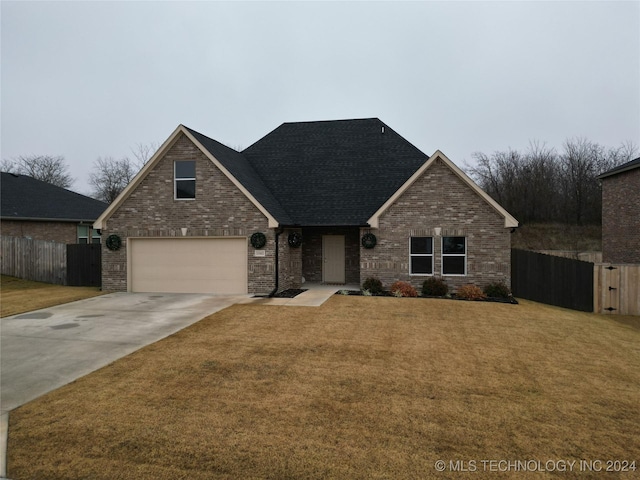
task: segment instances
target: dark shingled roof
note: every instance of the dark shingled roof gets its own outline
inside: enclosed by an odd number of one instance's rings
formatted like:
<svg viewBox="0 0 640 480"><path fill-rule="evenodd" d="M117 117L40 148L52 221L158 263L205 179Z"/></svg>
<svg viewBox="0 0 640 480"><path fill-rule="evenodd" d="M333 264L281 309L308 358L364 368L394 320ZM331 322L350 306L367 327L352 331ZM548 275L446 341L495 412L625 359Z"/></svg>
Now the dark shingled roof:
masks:
<svg viewBox="0 0 640 480"><path fill-rule="evenodd" d="M2 219L44 220L65 221L95 221L107 207L106 203L82 195L60 187L55 186L28 176L2 172L0 187L0 215Z"/></svg>
<svg viewBox="0 0 640 480"><path fill-rule="evenodd" d="M285 123L243 151L242 155L253 168L253 172L257 175L288 215L290 222L283 220L274 211L274 215L282 224L311 226L320 225L366 225L367 221L384 202L393 195L429 157L377 118L370 119ZM248 168L243 167L243 171L248 172Z"/></svg>
<svg viewBox="0 0 640 480"><path fill-rule="evenodd" d="M261 205L265 208L281 223L290 224L291 220L286 212L265 185L245 157L240 153L218 142L187 127L185 127L198 141L205 148L252 194Z"/></svg>
<svg viewBox="0 0 640 480"><path fill-rule="evenodd" d="M636 168L640 168L640 157L637 158L612 169L598 176L599 179L605 178L614 175Z"/></svg>

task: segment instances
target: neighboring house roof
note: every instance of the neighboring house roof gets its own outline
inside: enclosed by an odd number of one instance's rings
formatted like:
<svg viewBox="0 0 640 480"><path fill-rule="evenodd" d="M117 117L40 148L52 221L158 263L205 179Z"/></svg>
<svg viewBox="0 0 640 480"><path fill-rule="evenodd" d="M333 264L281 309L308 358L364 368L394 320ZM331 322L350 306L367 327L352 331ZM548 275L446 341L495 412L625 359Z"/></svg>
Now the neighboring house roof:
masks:
<svg viewBox="0 0 640 480"><path fill-rule="evenodd" d="M116 210L171 147L181 133L185 135L268 217L270 227L302 225L306 226L377 225L378 216L430 166L437 155L486 202L505 218L505 227L515 227L519 223L484 192L467 176L439 151L430 158L377 118L348 120L284 123L240 153L183 125L179 126L126 188L94 224L95 228L103 228L111 213Z"/></svg>
<svg viewBox="0 0 640 480"><path fill-rule="evenodd" d="M636 168L640 168L640 157L623 164L608 171L604 173L596 178L602 179L614 175L628 171Z"/></svg>
<svg viewBox="0 0 640 480"><path fill-rule="evenodd" d="M4 220L42 220L66 222L92 222L100 216L109 204L33 178L28 176L2 172L0 186L1 195L0 200L0 217Z"/></svg>

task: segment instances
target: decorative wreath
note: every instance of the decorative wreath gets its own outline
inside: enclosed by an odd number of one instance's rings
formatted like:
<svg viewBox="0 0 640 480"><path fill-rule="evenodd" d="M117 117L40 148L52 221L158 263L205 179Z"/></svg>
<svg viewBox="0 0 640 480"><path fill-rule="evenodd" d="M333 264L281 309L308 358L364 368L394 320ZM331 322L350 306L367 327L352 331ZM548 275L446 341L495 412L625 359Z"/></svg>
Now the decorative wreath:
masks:
<svg viewBox="0 0 640 480"><path fill-rule="evenodd" d="M106 240L106 244L107 248L113 251L117 250L121 247L122 243L121 239L118 235L114 234L112 234L108 236Z"/></svg>
<svg viewBox="0 0 640 480"><path fill-rule="evenodd" d="M266 244L266 237L263 233L259 232L258 232L251 234L250 240L251 244L254 248L259 249L263 248Z"/></svg>
<svg viewBox="0 0 640 480"><path fill-rule="evenodd" d="M294 248L300 247L300 246L302 242L302 235L298 232L293 232L289 234L288 239L288 245Z"/></svg>
<svg viewBox="0 0 640 480"><path fill-rule="evenodd" d="M370 249L374 248L377 242L377 240L376 236L372 233L365 233L362 237L361 243L364 248Z"/></svg>

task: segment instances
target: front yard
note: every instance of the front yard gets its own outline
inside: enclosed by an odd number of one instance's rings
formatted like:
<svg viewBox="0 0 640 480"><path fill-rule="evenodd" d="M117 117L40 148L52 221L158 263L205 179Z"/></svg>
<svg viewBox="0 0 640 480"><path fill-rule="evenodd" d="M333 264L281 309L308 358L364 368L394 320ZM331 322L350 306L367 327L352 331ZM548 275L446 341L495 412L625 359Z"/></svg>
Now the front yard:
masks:
<svg viewBox="0 0 640 480"><path fill-rule="evenodd" d="M580 471L580 461L633 461L640 462L640 325L635 319L598 316L523 301L518 305L426 299L335 296L319 308L236 305L10 413L8 475L11 479L165 479L479 478L494 465L482 461L542 461L537 471L503 473L500 478L607 478L603 472ZM548 472L562 461L576 461L572 471ZM620 478L635 478L638 471L622 474Z"/></svg>

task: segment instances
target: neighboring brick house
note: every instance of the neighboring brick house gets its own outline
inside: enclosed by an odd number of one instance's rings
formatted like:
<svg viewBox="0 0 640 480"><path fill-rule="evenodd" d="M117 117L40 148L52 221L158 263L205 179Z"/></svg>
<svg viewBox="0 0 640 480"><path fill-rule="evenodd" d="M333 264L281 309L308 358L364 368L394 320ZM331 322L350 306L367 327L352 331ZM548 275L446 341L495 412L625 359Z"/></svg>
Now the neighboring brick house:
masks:
<svg viewBox="0 0 640 480"><path fill-rule="evenodd" d="M602 182L602 236L603 262L640 264L640 157L604 173L598 177Z"/></svg>
<svg viewBox="0 0 640 480"><path fill-rule="evenodd" d="M396 280L407 280L418 288L429 275L441 276L452 288L469 282L481 286L500 280L510 285L510 234L519 223L483 191L439 150L429 158L379 119L285 123L240 153L180 124L130 184L93 225L107 239L103 247L103 289L119 291L239 293L265 294L302 286L305 281L344 284L361 284L367 277L378 277L387 288Z"/></svg>
<svg viewBox="0 0 640 480"><path fill-rule="evenodd" d="M0 208L0 231L3 236L22 237L67 244L84 243L100 243L100 236L92 228L93 223L107 207L105 203L48 183L24 175L2 172L0 186L1 193Z"/></svg>

